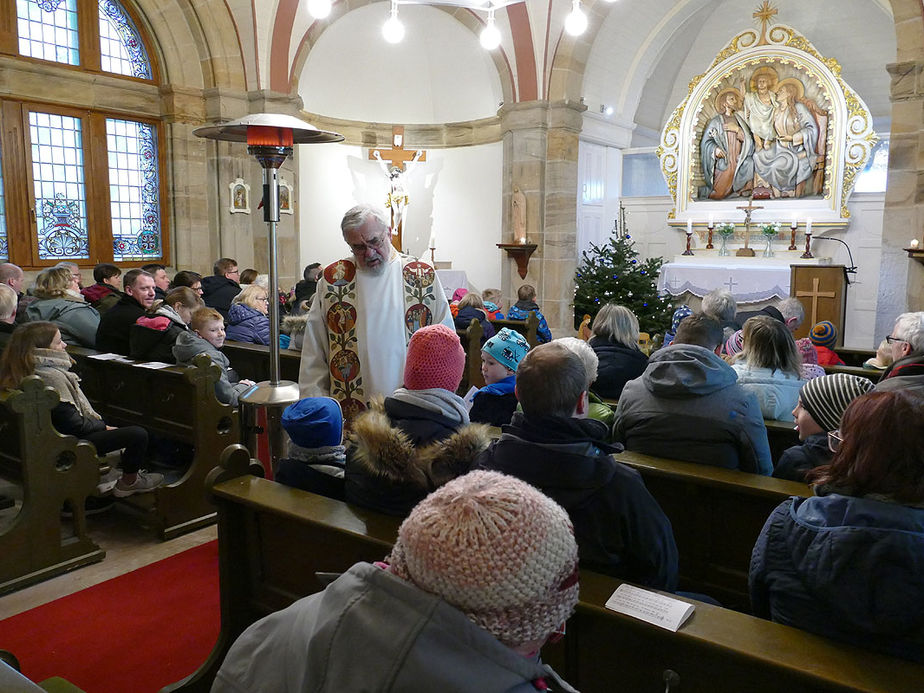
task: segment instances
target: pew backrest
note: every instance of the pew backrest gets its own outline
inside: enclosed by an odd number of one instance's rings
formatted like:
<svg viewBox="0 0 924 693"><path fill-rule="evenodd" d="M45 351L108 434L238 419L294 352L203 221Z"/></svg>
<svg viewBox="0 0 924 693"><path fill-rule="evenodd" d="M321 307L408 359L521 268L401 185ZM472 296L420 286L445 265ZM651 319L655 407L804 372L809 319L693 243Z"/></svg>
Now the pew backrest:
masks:
<svg viewBox="0 0 924 693"><path fill-rule="evenodd" d="M538 343L538 338L537 333L539 324L539 320L536 315L535 311L531 311L525 320L520 320L500 319L492 321L494 327L496 332L505 327L518 332L523 335L531 348L535 347Z"/></svg>
<svg viewBox="0 0 924 693"><path fill-rule="evenodd" d="M231 340L226 340L221 350L228 358L231 365L241 378L249 379L258 382L269 380L270 358L269 346L248 343ZM282 379L298 383L301 356L301 352L284 348L280 353L280 365L279 374Z"/></svg>
<svg viewBox="0 0 924 693"><path fill-rule="evenodd" d="M465 352L465 365L463 378L457 392L461 395L465 395L471 387L481 388L486 385L481 370L481 345L483 334L483 328L479 320L473 319L464 331L457 329L456 331Z"/></svg>

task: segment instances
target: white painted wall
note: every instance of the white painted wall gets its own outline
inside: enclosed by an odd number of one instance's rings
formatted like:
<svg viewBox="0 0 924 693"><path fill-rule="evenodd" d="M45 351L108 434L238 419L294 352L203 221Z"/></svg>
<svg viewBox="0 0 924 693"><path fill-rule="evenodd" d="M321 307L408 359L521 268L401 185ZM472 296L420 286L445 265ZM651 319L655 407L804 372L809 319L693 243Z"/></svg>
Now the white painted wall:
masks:
<svg viewBox="0 0 924 693"><path fill-rule="evenodd" d="M502 252L493 246L501 240L502 208L502 143L472 147L428 150L426 163L419 164L409 172L408 185L410 200L405 224L404 243L410 254L429 258L428 242L432 230L436 235L436 261L451 260L453 269L466 270L470 285L476 288L500 287ZM297 149L301 195L297 201L301 267L315 260L326 264L346 255L348 251L341 237L339 226L343 212L361 201L384 205L388 190L387 181L378 163L367 159L367 148L341 145L323 145Z"/></svg>

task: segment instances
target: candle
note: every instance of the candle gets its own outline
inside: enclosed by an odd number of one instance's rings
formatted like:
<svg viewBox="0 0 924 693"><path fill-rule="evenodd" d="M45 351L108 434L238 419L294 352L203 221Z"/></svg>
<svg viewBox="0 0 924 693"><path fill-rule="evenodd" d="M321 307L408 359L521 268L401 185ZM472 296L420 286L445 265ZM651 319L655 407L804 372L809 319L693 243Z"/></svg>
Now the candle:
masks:
<svg viewBox="0 0 924 693"><path fill-rule="evenodd" d="M711 213L709 216L708 222L708 226L710 229L715 227L714 226L714 217Z"/></svg>
<svg viewBox="0 0 924 693"><path fill-rule="evenodd" d="M919 243L918 239L912 239L910 243L910 247L913 249L917 249L919 247Z"/></svg>
<svg viewBox="0 0 924 693"><path fill-rule="evenodd" d="M688 219L687 224L687 228L686 233L689 235L693 233L693 223L692 219Z"/></svg>
<svg viewBox="0 0 924 693"><path fill-rule="evenodd" d="M431 234L428 247L431 248L435 248L436 246L436 239L435 230L430 232L432 233Z"/></svg>
<svg viewBox="0 0 924 693"><path fill-rule="evenodd" d="M798 225L797 219L794 216L791 221L791 229L796 229Z"/></svg>
<svg viewBox="0 0 924 693"><path fill-rule="evenodd" d="M812 233L812 219L807 217L806 222L806 235L811 235Z"/></svg>

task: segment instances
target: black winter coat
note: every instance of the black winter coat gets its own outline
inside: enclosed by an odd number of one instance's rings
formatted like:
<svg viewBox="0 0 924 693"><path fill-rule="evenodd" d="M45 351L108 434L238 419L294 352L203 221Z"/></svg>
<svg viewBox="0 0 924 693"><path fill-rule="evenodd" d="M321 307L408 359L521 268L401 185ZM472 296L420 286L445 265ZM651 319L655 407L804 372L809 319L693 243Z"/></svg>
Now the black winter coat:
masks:
<svg viewBox="0 0 924 693"><path fill-rule="evenodd" d="M800 445L790 447L783 452L775 466L772 476L778 478L801 482L806 482L805 475L809 470L822 465L828 464L834 454L828 449L827 433L809 435Z"/></svg>
<svg viewBox="0 0 924 693"><path fill-rule="evenodd" d="M618 400L622 392L625 383L642 375L648 363L648 357L636 347L628 347L621 344L609 341L601 337L594 337L588 342L596 354L599 360L597 378L592 387L594 393L603 398Z"/></svg>
<svg viewBox="0 0 924 693"><path fill-rule="evenodd" d="M201 286L203 291L202 298L206 306L213 308L219 312L226 321L232 300L240 293L241 288L238 283L225 276L213 276L202 277Z"/></svg>
<svg viewBox="0 0 924 693"><path fill-rule="evenodd" d="M130 330L138 318L144 315L145 311L141 304L129 295L123 294L117 303L100 317L100 321L96 336L96 347L99 351L116 353L128 356L130 352Z"/></svg>

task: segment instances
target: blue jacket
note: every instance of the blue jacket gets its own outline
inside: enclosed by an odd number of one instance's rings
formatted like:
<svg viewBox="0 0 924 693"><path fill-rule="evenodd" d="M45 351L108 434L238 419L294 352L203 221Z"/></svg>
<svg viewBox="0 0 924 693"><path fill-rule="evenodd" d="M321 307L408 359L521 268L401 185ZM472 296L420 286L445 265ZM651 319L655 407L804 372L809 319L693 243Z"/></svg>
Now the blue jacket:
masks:
<svg viewBox="0 0 924 693"><path fill-rule="evenodd" d="M498 382L483 387L474 395L469 415L471 422L487 423L492 426L502 426L510 423L511 418L518 405L518 401L515 392L515 382L516 378L515 374L507 377Z"/></svg>
<svg viewBox="0 0 924 693"><path fill-rule="evenodd" d="M512 320L526 320L531 312L535 312L539 323L537 334L538 343L544 343L552 340L552 336L546 320L540 311L538 305L532 301L518 301L508 312L507 319Z"/></svg>
<svg viewBox="0 0 924 693"><path fill-rule="evenodd" d="M458 330L466 330L473 319L477 319L481 324L483 332L481 343L494 336L495 332L494 326L487 318L484 312L472 306L465 306L459 310L454 320L455 325Z"/></svg>
<svg viewBox="0 0 924 693"><path fill-rule="evenodd" d="M256 344L268 345L270 341L270 333L269 318L255 309L242 303L232 304L228 312L226 331L226 339Z"/></svg>
<svg viewBox="0 0 924 693"><path fill-rule="evenodd" d="M924 661L924 509L894 503L833 493L809 498L790 498L777 507L766 522L754 548L750 568L750 590L753 614L865 648L916 661Z"/></svg>

